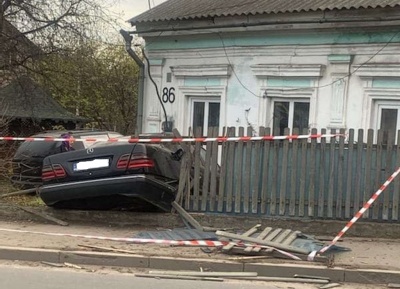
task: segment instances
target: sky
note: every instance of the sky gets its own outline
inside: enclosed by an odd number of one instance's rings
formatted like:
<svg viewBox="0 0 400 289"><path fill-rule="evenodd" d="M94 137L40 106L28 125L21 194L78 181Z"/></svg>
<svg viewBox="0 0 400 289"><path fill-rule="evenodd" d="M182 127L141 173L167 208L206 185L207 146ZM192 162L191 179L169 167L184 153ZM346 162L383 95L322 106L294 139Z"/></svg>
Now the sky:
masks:
<svg viewBox="0 0 400 289"><path fill-rule="evenodd" d="M150 3L151 8L152 8L157 5L162 4L160 3L167 1L165 0L115 0L115 4L111 9L113 12L119 14L121 18L121 22L125 27L129 27L129 25L125 23L123 22L125 22L131 18L140 14L148 10L149 8L149 1Z"/></svg>

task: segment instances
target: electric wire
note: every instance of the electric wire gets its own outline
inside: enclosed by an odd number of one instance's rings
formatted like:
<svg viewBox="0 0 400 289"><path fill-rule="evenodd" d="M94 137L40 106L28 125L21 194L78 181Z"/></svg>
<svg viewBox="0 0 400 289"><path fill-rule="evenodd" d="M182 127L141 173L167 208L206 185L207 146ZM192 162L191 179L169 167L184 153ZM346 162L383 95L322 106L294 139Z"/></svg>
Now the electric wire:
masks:
<svg viewBox="0 0 400 289"><path fill-rule="evenodd" d="M282 89L282 91L299 91L309 89L311 88L318 89L334 85L336 83L348 78L354 74L360 69L369 63L378 55L390 44L391 44L395 37L399 35L400 31L397 31L397 32L393 34L391 38L378 50L367 60L359 65L358 67L351 72L350 72L346 75L331 82L330 83L318 86L310 87L294 88ZM217 33L221 41L225 55L226 58L230 67L231 67L232 71L239 83L242 87L253 95L257 97L262 97L252 91L245 85L243 83L239 77L238 76L230 60L227 52L225 43L222 37L220 32Z"/></svg>

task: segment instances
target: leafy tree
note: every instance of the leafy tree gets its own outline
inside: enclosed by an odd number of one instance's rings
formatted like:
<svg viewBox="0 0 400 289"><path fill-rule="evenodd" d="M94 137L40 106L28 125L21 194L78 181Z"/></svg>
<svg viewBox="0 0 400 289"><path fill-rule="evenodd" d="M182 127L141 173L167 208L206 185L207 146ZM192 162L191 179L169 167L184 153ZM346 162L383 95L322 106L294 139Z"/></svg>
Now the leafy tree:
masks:
<svg viewBox="0 0 400 289"><path fill-rule="evenodd" d="M126 134L133 133L135 129L137 89L137 66L124 50L122 46L105 44L105 42L115 40L122 41L116 31L118 26L115 19L107 12L107 5L112 5L114 0L0 0L0 72L7 71L16 75L21 74L21 68L24 73L28 73L51 91L54 97L66 108L70 111L93 120L92 125L98 127L108 129L114 129ZM0 82L3 77L0 73Z"/></svg>
<svg viewBox="0 0 400 289"><path fill-rule="evenodd" d="M9 60L6 67L0 67L0 70L5 69L9 70L16 67L25 66L30 59L73 47L79 46L80 41L84 39L101 39L104 35L104 31L110 30L109 27L115 27L115 22L107 11L107 0L54 0L50 1L42 0L1 0L0 11L0 51L14 54ZM28 42L30 40L32 45L20 45L21 42ZM33 48L35 45L37 49Z"/></svg>
<svg viewBox="0 0 400 289"><path fill-rule="evenodd" d="M133 134L135 129L137 95L138 67L121 46L109 45L100 45L96 43L87 44L87 43L68 53L60 53L47 58L37 68L41 73L39 79L45 86L49 87L54 97L65 107L71 111L94 120L93 125L100 128L119 131L124 134Z"/></svg>

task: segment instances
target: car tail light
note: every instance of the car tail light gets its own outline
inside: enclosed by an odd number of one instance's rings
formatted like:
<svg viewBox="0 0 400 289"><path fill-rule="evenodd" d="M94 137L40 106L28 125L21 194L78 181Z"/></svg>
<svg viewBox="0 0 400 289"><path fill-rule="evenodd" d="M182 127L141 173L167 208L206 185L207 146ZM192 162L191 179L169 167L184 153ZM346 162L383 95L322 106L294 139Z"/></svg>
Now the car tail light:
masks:
<svg viewBox="0 0 400 289"><path fill-rule="evenodd" d="M138 155L140 156L131 156L128 166L128 169L132 169L145 168L153 167L155 166L154 161L146 156L142 155Z"/></svg>
<svg viewBox="0 0 400 289"><path fill-rule="evenodd" d="M59 164L55 164L53 165L49 165L43 166L42 171L42 179L43 181L47 181L53 179L63 178L66 177L66 173L63 167Z"/></svg>
<svg viewBox="0 0 400 289"><path fill-rule="evenodd" d="M132 155L127 154L123 155L118 159L117 166L118 169L133 169L148 168L153 167L155 166L154 161L145 155L142 154L138 155Z"/></svg>
<svg viewBox="0 0 400 289"><path fill-rule="evenodd" d="M118 169L126 169L129 162L130 156L129 154L124 154L126 155L123 155L118 159L117 166Z"/></svg>

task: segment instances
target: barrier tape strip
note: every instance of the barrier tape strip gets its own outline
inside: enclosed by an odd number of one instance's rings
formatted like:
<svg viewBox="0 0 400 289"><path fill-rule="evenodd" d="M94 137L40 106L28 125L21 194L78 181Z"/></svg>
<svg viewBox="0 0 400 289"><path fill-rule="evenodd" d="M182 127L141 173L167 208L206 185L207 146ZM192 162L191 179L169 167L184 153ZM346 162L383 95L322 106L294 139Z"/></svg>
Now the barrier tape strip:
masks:
<svg viewBox="0 0 400 289"><path fill-rule="evenodd" d="M332 241L330 244L324 247L320 250L319 249L319 253L323 253L325 252L331 247L337 243L337 242L355 222L357 222L359 218L363 215L379 196L396 177L400 172L400 166L386 181L372 196L363 206L346 225ZM309 259L313 259L317 252L313 251L309 256Z"/></svg>
<svg viewBox="0 0 400 289"><path fill-rule="evenodd" d="M133 138L111 138L107 139L89 138L65 138L45 137L41 138L37 137L14 137L8 136L0 137L0 141L35 141L52 142L57 141L64 142L62 141L77 142L108 142L113 143L117 142L138 143L170 143L193 142L226 142L249 141L259 141L263 140L267 141L280 140L311 139L341 137L346 137L342 134L311 134L309 135L295 135L279 136L275 136L267 135L269 136L247 137L246 136L240 137L212 137L190 138L151 138L147 139Z"/></svg>
<svg viewBox="0 0 400 289"><path fill-rule="evenodd" d="M6 232L23 233L51 236L63 236L88 239L105 240L123 242L133 243L138 244L156 244L176 246L208 247L222 247L231 244L243 247L243 246L250 247L259 247L268 249L272 249L295 260L302 260L298 256L282 250L272 247L262 245L258 245L239 242L225 241L199 240L176 240L154 239L149 239L121 237L109 237L90 235L71 234L59 233L53 233L43 232L24 230L10 229L0 228L0 231Z"/></svg>

